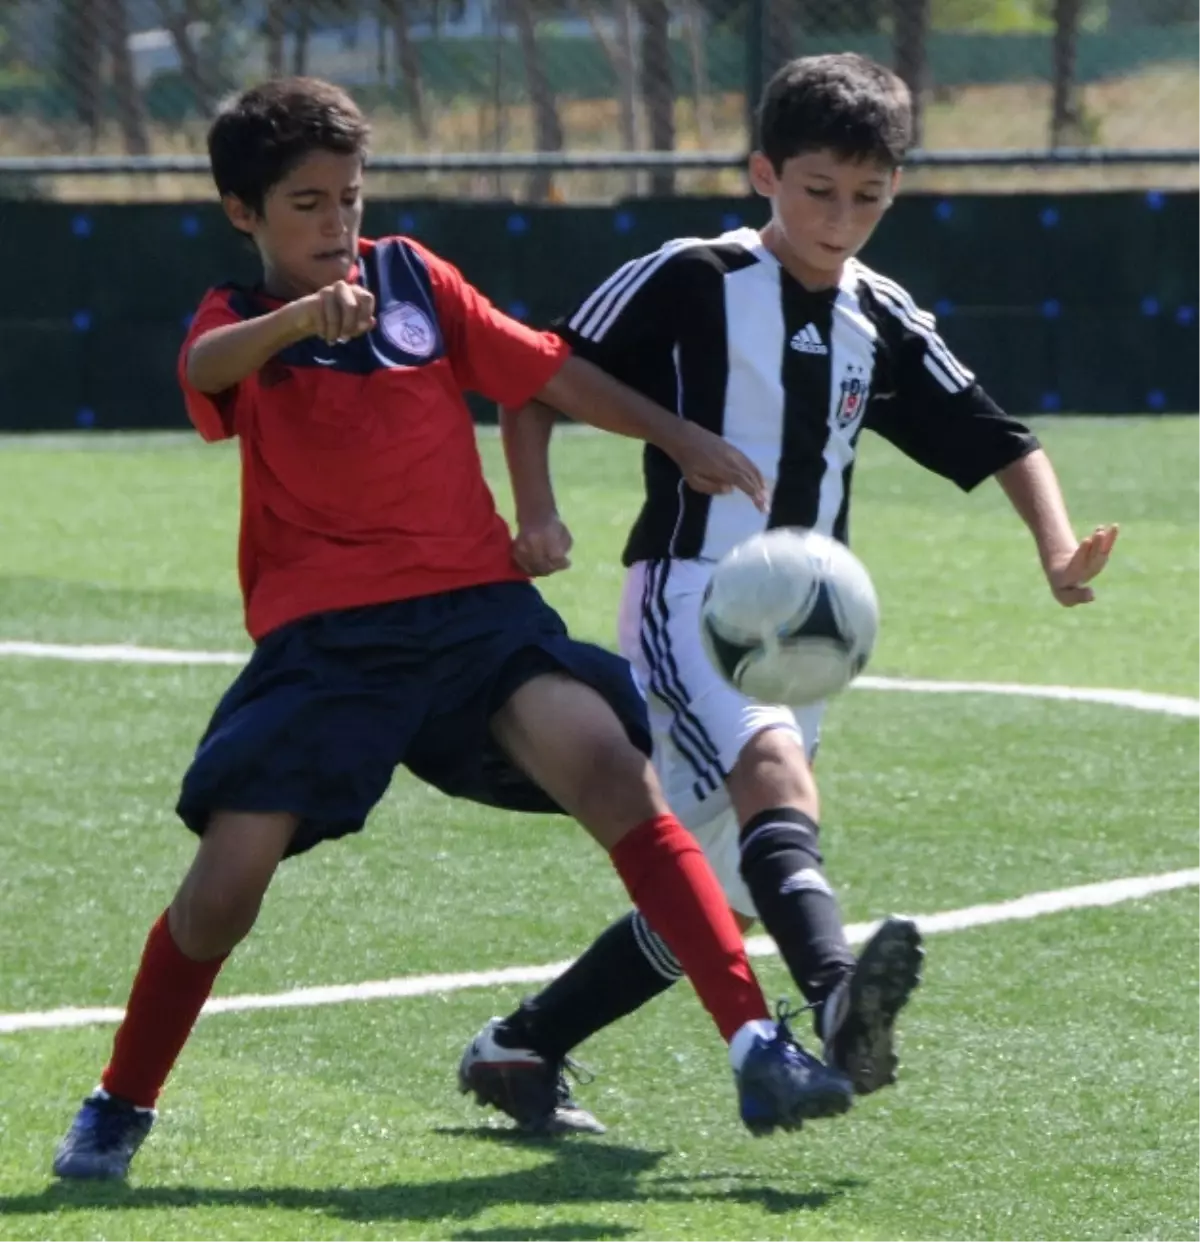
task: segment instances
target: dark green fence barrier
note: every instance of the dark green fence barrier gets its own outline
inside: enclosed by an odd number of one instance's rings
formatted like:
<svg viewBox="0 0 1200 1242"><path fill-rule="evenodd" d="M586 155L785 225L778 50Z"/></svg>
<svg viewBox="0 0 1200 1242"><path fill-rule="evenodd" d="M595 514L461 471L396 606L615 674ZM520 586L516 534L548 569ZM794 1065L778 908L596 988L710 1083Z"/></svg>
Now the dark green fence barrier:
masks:
<svg viewBox="0 0 1200 1242"><path fill-rule="evenodd" d="M1094 413L1195 412L1198 408L1198 195L1153 192L1104 195L901 197L864 258L908 287L919 303L937 313L943 335L1006 407L1020 413L1074 411ZM7 202L0 204L0 260L11 292L0 305L0 429L184 427L173 367L188 318L206 287L226 279L254 279L255 261L214 204L85 205ZM409 232L460 266L498 305L531 322L545 325L620 263L675 236L708 236L765 218L761 200L672 198L589 208L445 202L374 202L367 209L366 233Z"/></svg>

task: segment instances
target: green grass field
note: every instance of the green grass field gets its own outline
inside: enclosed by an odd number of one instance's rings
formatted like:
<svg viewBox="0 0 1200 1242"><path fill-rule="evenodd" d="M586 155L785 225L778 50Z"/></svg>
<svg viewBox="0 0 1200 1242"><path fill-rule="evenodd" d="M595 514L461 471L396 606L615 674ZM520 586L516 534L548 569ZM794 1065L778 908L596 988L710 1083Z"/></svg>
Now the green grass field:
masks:
<svg viewBox="0 0 1200 1242"><path fill-rule="evenodd" d="M691 992L681 987L584 1048L597 1080L579 1094L611 1127L606 1138L550 1144L516 1141L454 1090L456 1058L481 1021L520 998L520 987L470 989L417 998L209 1016L202 1020L163 1099L163 1114L126 1187L55 1187L48 1176L52 1148L107 1057L111 1025L0 1033L0 1238L451 1238L455 1239L1176 1238L1197 1237L1197 894L1187 888L1151 898L931 936L926 981L905 1018L901 1083L800 1134L755 1142L739 1127L724 1051ZM1086 883L1197 865L1197 721L1101 704L854 690L830 710L821 759L826 857L850 921L898 909L924 914ZM863 445L854 544L874 574L884 610L873 674L1136 689L1194 697L1197 692L1197 428L1195 420L1062 420L1039 427L1060 469L1078 528L1119 520L1124 530L1094 606L1063 612L1049 598L1026 535L992 484L966 499L876 442ZM193 847L170 813L180 773L232 668L0 659L0 1014L123 1003L146 929L169 898ZM578 951L625 903L607 863L573 825L452 803L401 774L364 833L284 867L254 934L220 977L218 995L555 961ZM237 453L177 438L0 439L0 639L245 650L235 576ZM569 435L555 449L560 498L577 537L576 567L546 588L579 635L612 641L620 544L637 499L636 448L596 436ZM791 990L777 959L758 959L770 995ZM506 495L495 436L482 445L498 494Z"/></svg>

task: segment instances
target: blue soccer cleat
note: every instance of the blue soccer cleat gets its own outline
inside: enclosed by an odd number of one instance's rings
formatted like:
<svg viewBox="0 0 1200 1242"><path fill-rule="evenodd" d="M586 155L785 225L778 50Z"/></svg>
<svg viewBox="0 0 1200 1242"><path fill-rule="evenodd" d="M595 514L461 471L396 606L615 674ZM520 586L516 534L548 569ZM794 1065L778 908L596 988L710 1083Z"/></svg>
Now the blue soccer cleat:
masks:
<svg viewBox="0 0 1200 1242"><path fill-rule="evenodd" d="M896 916L886 918L865 945L852 972L839 983L821 1008L819 1022L826 1062L849 1076L858 1095L867 1095L896 1081L898 1065L894 1028L896 1018L920 982L924 953L920 931L913 920Z"/></svg>
<svg viewBox="0 0 1200 1242"><path fill-rule="evenodd" d="M757 1037L735 1074L742 1122L756 1136L767 1135L776 1129L799 1130L803 1121L841 1115L850 1109L855 1089L845 1074L804 1050L795 1040L790 1031L785 1007L781 1004L777 1015L776 1032L772 1038Z"/></svg>
<svg viewBox="0 0 1200 1242"><path fill-rule="evenodd" d="M156 1116L155 1110L138 1107L99 1090L85 1100L55 1155L53 1170L56 1176L66 1179L117 1180L125 1178L133 1157L150 1131Z"/></svg>

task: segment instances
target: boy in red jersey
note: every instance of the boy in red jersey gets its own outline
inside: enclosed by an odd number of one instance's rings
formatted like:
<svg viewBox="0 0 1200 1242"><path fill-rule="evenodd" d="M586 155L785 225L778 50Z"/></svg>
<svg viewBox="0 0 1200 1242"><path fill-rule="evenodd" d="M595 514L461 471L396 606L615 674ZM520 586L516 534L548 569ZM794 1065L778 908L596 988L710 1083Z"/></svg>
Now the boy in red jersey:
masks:
<svg viewBox="0 0 1200 1242"><path fill-rule="evenodd" d="M254 655L218 705L183 783L177 813L200 840L194 861L169 907L151 930L109 1064L57 1151L55 1172L70 1178L122 1178L155 1119L154 1105L226 957L252 926L280 860L361 828L400 763L447 793L500 807L571 814L605 848L636 904L679 959L729 1045L745 1123L758 1132L845 1110L852 1095L847 1079L799 1050L783 1022L772 1023L718 883L698 846L671 814L652 770L646 709L624 660L572 638L513 561L511 539L485 483L463 391L469 388L514 409L536 398L593 424L658 443L697 489L762 491L759 473L735 448L636 395L572 353L559 337L532 331L498 312L453 267L409 239L360 240L366 123L348 96L326 83L290 78L246 91L218 115L208 138L214 178L232 224L253 239L264 265L261 286L211 290L201 304L181 353L179 374L190 418L205 440L239 437L243 467L239 572Z"/></svg>

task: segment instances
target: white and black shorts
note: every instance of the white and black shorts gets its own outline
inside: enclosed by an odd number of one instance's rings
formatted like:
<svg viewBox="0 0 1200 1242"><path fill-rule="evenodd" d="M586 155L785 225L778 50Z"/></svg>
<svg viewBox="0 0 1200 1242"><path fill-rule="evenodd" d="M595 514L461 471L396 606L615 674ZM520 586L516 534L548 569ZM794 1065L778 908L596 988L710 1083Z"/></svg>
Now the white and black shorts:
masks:
<svg viewBox="0 0 1200 1242"><path fill-rule="evenodd" d="M798 737L812 761L818 745L824 703L797 710L758 703L731 687L710 664L699 632L702 596L715 565L697 560L655 560L635 563L626 574L619 619L619 645L646 694L653 737L655 769L673 811L701 843L735 911L755 918L753 904L739 873L739 828L723 781L747 743L768 728L785 728Z"/></svg>

